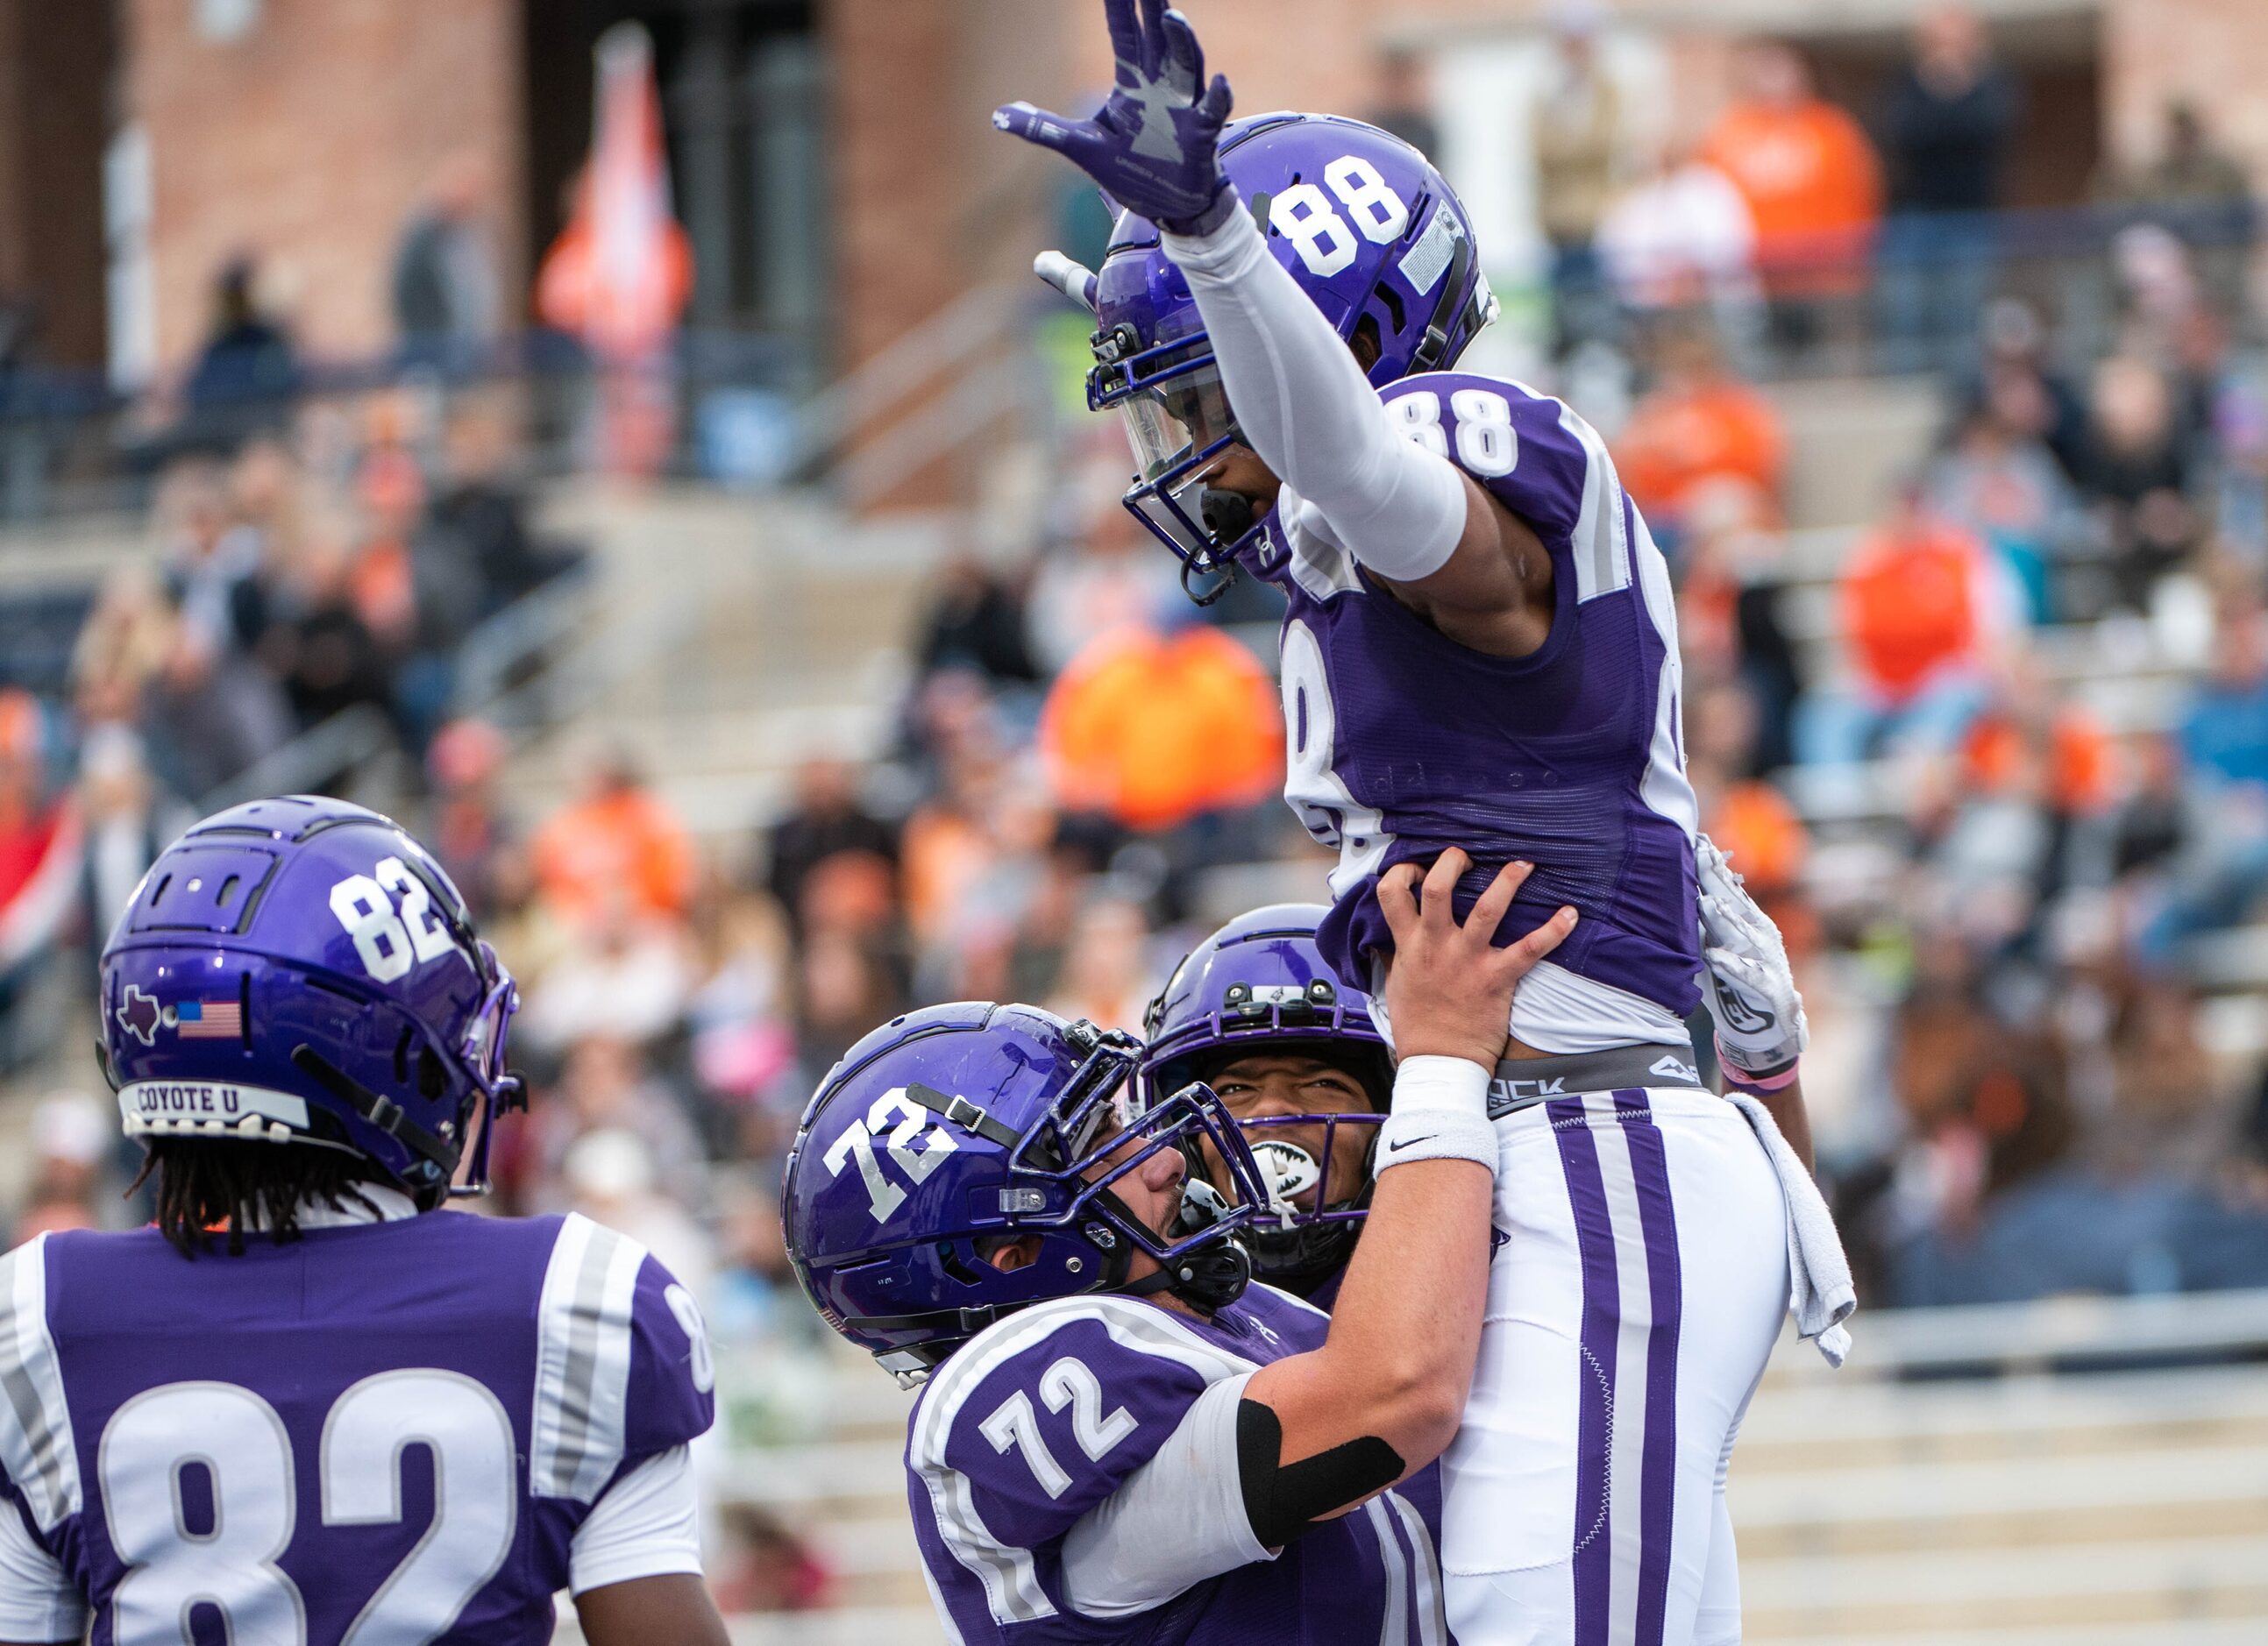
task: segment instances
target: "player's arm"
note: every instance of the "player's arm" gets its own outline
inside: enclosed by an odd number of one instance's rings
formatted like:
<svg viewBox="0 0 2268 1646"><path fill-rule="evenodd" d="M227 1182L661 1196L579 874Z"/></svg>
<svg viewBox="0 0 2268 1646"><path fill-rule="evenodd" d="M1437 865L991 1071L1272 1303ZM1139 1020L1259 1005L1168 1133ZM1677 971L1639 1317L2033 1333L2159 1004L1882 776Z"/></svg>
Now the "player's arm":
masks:
<svg viewBox="0 0 2268 1646"><path fill-rule="evenodd" d="M623 1468L575 1532L571 1547L571 1589L585 1637L594 1646L722 1646L727 1635L703 1578L697 1494L687 1444L679 1443Z"/></svg>
<svg viewBox="0 0 2268 1646"><path fill-rule="evenodd" d="M590 1646L728 1646L729 1635L703 1579L696 1574L674 1574L632 1580L594 1589L575 1598L581 1629Z"/></svg>
<svg viewBox="0 0 2268 1646"><path fill-rule="evenodd" d="M1570 908L1508 951L1486 941L1528 869L1508 866L1459 928L1450 905L1466 856L1453 849L1433 866L1422 907L1413 899L1414 865L1390 872L1380 893L1397 943L1387 993L1402 1056L1392 1113L1379 1139L1380 1175L1366 1229L1338 1298L1325 1347L1206 1386L1157 1450L1084 1514L1061 1543L1065 1593L1085 1616L1123 1617L1154 1608L1209 1577L1274 1555L1319 1523L1340 1516L1432 1459L1455 1433L1476 1356L1488 1277L1495 1137L1484 1110L1488 1081L1504 1044L1513 985L1574 926Z"/></svg>
<svg viewBox="0 0 2268 1646"><path fill-rule="evenodd" d="M1322 512L1340 543L1368 569L1435 604L1476 614L1523 612L1550 592L1550 560L1535 533L1456 465L1410 438L1390 416L1354 354L1267 247L1262 230L1248 212L1237 209L1207 235L1164 235L1165 250L1187 276L1242 436L1270 470Z"/></svg>
<svg viewBox="0 0 2268 1646"><path fill-rule="evenodd" d="M1345 1510L1437 1457L1456 1432L1475 1363L1489 1274L1496 1137L1485 1110L1489 1082L1505 1044L1512 996L1520 978L1573 930L1575 911L1566 908L1518 944L1498 950L1489 941L1529 866L1507 865L1459 925L1450 901L1469 859L1454 848L1438 858L1425 878L1422 901L1413 898L1415 865L1402 865L1381 880L1378 897L1396 943L1385 990L1399 1060L1392 1112L1377 1143L1378 1182L1365 1230L1339 1294L1325 1347L1260 1369L1245 1389L1237 1438L1242 1488L1256 1533L1272 1547Z"/></svg>
<svg viewBox="0 0 2268 1646"><path fill-rule="evenodd" d="M1551 562L1531 531L1453 464L1410 441L1394 425L1351 350L1267 249L1261 231L1219 171L1215 149L1232 103L1225 78L1205 81L1202 53L1185 19L1156 4L1103 0L1116 61L1116 90L1093 120L1073 121L1018 102L995 111L996 125L1071 158L1116 201L1160 224L1167 253L1187 275L1243 437L1272 473L1322 512L1340 544L1378 576L1416 590L1425 601L1478 617L1521 614L1549 594Z"/></svg>
<svg viewBox="0 0 2268 1646"><path fill-rule="evenodd" d="M1705 988L1715 1025L1718 1056L1728 1084L1757 1098L1808 1171L1814 1167L1814 1141L1797 1068L1808 1040L1808 1022L1781 936L1774 923L1750 896L1729 861L1705 834L1697 839L1696 859Z"/></svg>

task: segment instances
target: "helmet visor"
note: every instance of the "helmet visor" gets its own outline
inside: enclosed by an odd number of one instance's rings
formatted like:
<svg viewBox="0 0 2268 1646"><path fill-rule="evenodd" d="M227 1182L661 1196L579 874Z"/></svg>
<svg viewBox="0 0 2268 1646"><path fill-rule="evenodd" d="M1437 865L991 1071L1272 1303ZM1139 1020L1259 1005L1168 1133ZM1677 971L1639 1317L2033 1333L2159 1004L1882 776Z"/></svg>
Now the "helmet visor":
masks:
<svg viewBox="0 0 2268 1646"><path fill-rule="evenodd" d="M1224 449L1241 438L1216 369L1208 362L1137 389L1118 401L1138 471L1123 502L1152 532L1198 571L1219 571L1257 529L1248 511L1226 518L1214 511L1224 494L1208 494L1207 483Z"/></svg>
<svg viewBox="0 0 2268 1646"><path fill-rule="evenodd" d="M1135 392L1119 402L1139 481L1151 482L1161 479L1178 464L1235 433L1235 427L1217 368L1208 364Z"/></svg>

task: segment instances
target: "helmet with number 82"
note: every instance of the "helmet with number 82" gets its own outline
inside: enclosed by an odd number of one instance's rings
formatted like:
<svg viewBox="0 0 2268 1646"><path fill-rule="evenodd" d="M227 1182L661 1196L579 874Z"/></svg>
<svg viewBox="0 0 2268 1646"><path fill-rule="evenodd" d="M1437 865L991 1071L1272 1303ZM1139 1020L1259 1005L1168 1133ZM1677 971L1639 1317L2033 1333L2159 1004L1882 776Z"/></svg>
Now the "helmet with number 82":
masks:
<svg viewBox="0 0 2268 1646"><path fill-rule="evenodd" d="M1412 373L1447 368L1497 311L1478 265L1469 219L1456 195L1423 153L1375 127L1339 116L1278 112L1233 122L1222 133L1220 165L1266 233L1268 247L1345 340L1366 334L1374 348L1368 379L1380 388ZM1197 308L1182 274L1162 250L1156 224L1129 212L1120 214L1094 288L1095 364L1088 377L1089 406L1122 409L1138 467L1124 504L1197 572L1221 572L1265 530L1229 495L1206 493L1201 476L1210 461L1239 437Z"/></svg>
<svg viewBox="0 0 2268 1646"><path fill-rule="evenodd" d="M103 1056L129 1135L242 1140L333 1150L366 1158L427 1210L448 1197L468 1142L478 1139L463 1194L485 1189L490 1121L524 1102L522 1084L504 1068L504 1040L517 992L490 944L476 936L459 891L425 849L387 817L338 800L295 795L243 804L198 823L159 855L109 937L99 963Z"/></svg>
<svg viewBox="0 0 2268 1646"><path fill-rule="evenodd" d="M806 1290L829 1325L905 1381L917 1379L993 1320L1037 1302L1093 1292L1170 1290L1201 1306L1219 1308L1240 1293L1250 1270L1233 1237L1263 1200L1250 1154L1216 1097L1199 1085L1142 1106L1131 1091L1140 1042L1026 1006L961 1002L912 1012L875 1030L847 1052L808 1105L785 1168L783 1204L789 1253ZM1207 1143L1228 1163L1226 1193L1192 1179L1174 1227L1154 1230L1133 1214L1112 1187L1163 1150L1193 1155ZM990 1260L998 1244L1035 1237L1027 1262L1006 1268ZM1128 1283L1137 1250L1158 1260L1157 1275Z"/></svg>

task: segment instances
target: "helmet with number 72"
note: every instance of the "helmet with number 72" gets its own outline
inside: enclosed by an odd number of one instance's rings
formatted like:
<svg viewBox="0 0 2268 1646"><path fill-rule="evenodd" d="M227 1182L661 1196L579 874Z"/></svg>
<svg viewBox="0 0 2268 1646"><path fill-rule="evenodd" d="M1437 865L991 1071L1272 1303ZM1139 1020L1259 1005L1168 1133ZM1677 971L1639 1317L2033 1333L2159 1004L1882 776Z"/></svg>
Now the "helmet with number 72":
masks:
<svg viewBox="0 0 2268 1646"><path fill-rule="evenodd" d="M1496 302L1479 268L1469 218L1454 190L1423 153L1379 129L1345 117L1278 112L1233 122L1222 135L1219 164L1266 234L1269 248L1344 339L1365 335L1374 349L1368 379L1379 388L1414 373L1447 368L1496 313ZM1264 527L1233 494L1207 493L1201 477L1210 461L1239 437L1197 308L1182 272L1162 251L1157 225L1130 212L1120 214L1092 292L1098 321L1087 393L1092 408L1120 408L1136 457L1136 476L1123 503L1197 572L1219 572L1257 541Z"/></svg>
<svg viewBox="0 0 2268 1646"><path fill-rule="evenodd" d="M460 1194L484 1189L490 1121L525 1102L520 1080L505 1070L504 1042L517 991L490 944L476 936L461 895L430 853L387 817L328 797L290 796L245 803L199 822L158 856L110 934L99 963L102 1054L129 1136L225 1139L331 1150L363 1157L427 1210L448 1197L469 1143L475 1151Z"/></svg>
<svg viewBox="0 0 2268 1646"><path fill-rule="evenodd" d="M994 1320L1035 1303L1097 1291L1170 1292L1208 1310L1233 1302L1249 1277L1248 1260L1233 1237L1264 1199L1248 1150L1219 1100L1201 1084L1143 1106L1131 1086L1142 1047L1133 1037L1025 1006L961 1002L911 1012L873 1031L846 1053L808 1104L786 1165L782 1200L788 1251L807 1294L831 1326L907 1383L917 1379ZM1192 1160L1206 1143L1227 1165L1225 1192L1190 1174L1173 1226L1153 1229L1113 1188L1153 1156L1172 1150ZM1029 1239L1026 1261L1010 1268L990 1260L1000 1245ZM1157 1260L1156 1273L1129 1281L1138 1250Z"/></svg>

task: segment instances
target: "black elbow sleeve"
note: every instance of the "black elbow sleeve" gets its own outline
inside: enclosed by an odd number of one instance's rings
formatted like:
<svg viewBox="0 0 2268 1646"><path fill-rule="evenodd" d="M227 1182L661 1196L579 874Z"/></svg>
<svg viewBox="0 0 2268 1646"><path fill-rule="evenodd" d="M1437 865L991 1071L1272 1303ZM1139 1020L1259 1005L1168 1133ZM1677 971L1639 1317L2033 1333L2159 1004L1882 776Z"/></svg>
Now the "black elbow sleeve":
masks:
<svg viewBox="0 0 2268 1646"><path fill-rule="evenodd" d="M1320 1520L1392 1484L1403 1472L1403 1459L1384 1439L1373 1436L1359 1437L1288 1466L1281 1464L1282 1425L1276 1413L1264 1403L1248 1399L1240 1400L1237 1420L1238 1463L1243 1504L1254 1535L1263 1547L1279 1550L1311 1530Z"/></svg>

